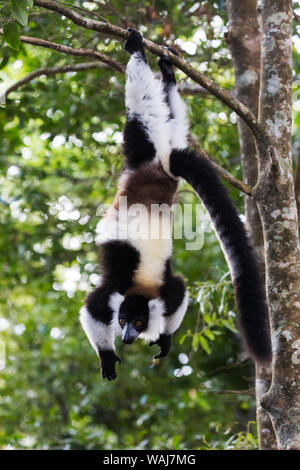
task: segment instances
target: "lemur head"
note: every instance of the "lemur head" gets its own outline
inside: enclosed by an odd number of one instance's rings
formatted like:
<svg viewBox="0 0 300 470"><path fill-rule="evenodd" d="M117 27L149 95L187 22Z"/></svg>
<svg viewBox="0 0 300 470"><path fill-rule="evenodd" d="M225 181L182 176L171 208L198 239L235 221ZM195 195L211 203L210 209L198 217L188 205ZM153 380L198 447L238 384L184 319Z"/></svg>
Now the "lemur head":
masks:
<svg viewBox="0 0 300 470"><path fill-rule="evenodd" d="M149 312L148 299L143 296L133 295L125 297L125 298L120 306L118 318L119 323L122 329L122 339L123 343L128 344L133 343L140 333L147 329L149 318Z"/></svg>
<svg viewBox="0 0 300 470"><path fill-rule="evenodd" d="M154 341L159 337L161 326L162 316L164 312L164 302L160 299L150 299L142 295L132 295L122 296L116 293L111 299L110 305L114 311L117 320L122 330L122 341L126 344L131 344L139 337L149 341Z"/></svg>

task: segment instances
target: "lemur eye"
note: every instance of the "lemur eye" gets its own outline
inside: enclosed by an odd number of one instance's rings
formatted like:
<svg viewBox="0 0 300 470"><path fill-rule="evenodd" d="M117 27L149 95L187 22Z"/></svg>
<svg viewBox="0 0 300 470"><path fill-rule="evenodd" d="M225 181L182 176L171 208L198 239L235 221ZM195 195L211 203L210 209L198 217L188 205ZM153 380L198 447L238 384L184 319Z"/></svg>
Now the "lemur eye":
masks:
<svg viewBox="0 0 300 470"><path fill-rule="evenodd" d="M141 327L142 326L142 322L140 321L136 321L135 326L137 327Z"/></svg>
<svg viewBox="0 0 300 470"><path fill-rule="evenodd" d="M121 319L119 321L120 325L124 325L125 324L125 320Z"/></svg>

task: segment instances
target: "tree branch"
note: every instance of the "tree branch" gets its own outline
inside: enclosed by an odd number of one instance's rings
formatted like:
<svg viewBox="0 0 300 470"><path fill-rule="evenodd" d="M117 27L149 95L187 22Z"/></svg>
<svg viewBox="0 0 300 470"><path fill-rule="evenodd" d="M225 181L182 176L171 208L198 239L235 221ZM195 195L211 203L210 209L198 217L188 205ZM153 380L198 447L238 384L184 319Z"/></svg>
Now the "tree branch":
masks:
<svg viewBox="0 0 300 470"><path fill-rule="evenodd" d="M55 75L61 73L73 72L84 71L94 69L109 69L110 67L106 64L97 61L93 62L89 62L70 65L61 66L57 67L50 67L40 68L28 74L24 77L15 83L4 92L2 96L0 96L0 103L4 102L9 94L23 86L37 77L44 75L49 76Z"/></svg>
<svg viewBox="0 0 300 470"><path fill-rule="evenodd" d="M26 36L20 36L20 39L22 42L47 48L69 55L82 56L89 57L93 57L106 64L111 68L120 72L123 73L125 72L125 67L120 64L115 60L98 51L92 49L74 48L49 41L39 38L32 37ZM0 28L0 34L3 34L3 30L4 29Z"/></svg>
<svg viewBox="0 0 300 470"><path fill-rule="evenodd" d="M244 395L248 396L255 397L255 391L253 387L251 387L251 388L243 390L230 390L224 389L226 390L207 390L207 392L213 393L217 395Z"/></svg>
<svg viewBox="0 0 300 470"><path fill-rule="evenodd" d="M249 196L252 196L252 187L235 178L232 174L215 162L205 151L198 143L194 136L190 135L189 138L190 143L199 154L203 157L207 158L212 164L221 178L228 182L233 186Z"/></svg>
<svg viewBox="0 0 300 470"><path fill-rule="evenodd" d="M242 103L232 96L231 92L222 88L211 79L207 77L195 69L183 59L171 53L171 52L147 39L144 38L143 42L146 48L155 55L161 56L167 53L169 57L170 62L175 65L187 75L203 87L238 114L246 123L250 128L255 136L262 136L263 132L252 112ZM53 11L68 18L76 24L84 28L104 33L124 40L129 36L129 32L124 29L107 22L102 22L90 19L82 16L78 13L53 0L34 0L34 5Z"/></svg>
<svg viewBox="0 0 300 470"><path fill-rule="evenodd" d="M180 94L183 95L191 95L206 96L209 94L207 90L201 86L197 84L191 83L189 83L185 81L181 81L180 83L179 81L177 88Z"/></svg>

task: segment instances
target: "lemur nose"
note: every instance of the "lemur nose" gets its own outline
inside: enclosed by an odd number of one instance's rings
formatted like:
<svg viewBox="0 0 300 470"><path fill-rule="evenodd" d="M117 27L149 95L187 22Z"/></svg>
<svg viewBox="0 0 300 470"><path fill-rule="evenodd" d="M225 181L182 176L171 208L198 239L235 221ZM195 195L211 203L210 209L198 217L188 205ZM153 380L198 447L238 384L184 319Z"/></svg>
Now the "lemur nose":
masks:
<svg viewBox="0 0 300 470"><path fill-rule="evenodd" d="M135 338L127 337L123 339L123 343L126 344L131 344L133 343Z"/></svg>
<svg viewBox="0 0 300 470"><path fill-rule="evenodd" d="M124 329L123 332L122 340L124 344L132 344L135 340L137 337L139 333L138 332L131 324L127 324Z"/></svg>

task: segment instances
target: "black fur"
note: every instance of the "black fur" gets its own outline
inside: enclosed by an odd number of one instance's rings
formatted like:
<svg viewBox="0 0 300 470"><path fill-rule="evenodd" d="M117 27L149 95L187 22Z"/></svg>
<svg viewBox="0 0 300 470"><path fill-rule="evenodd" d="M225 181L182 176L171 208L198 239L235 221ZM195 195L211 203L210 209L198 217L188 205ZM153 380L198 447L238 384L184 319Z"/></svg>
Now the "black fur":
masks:
<svg viewBox="0 0 300 470"><path fill-rule="evenodd" d="M123 133L124 137L124 143L123 148L124 154L126 161L127 166L132 169L136 169L142 164L146 162L150 161L154 159L156 153L155 148L153 144L148 138L143 125L137 118L132 119L128 120L127 118Z"/></svg>
<svg viewBox="0 0 300 470"><path fill-rule="evenodd" d="M185 285L183 279L179 276L173 276L171 269L171 262L169 259L166 264L164 276L164 281L162 286L160 289L160 297L164 300L166 308L165 316L169 316L173 314L178 308L181 304L185 295L186 290Z"/></svg>
<svg viewBox="0 0 300 470"><path fill-rule="evenodd" d="M123 295L132 285L133 274L138 265L140 257L138 251L127 242L119 241L111 241L103 244L101 257L102 273L102 281L100 286L95 288L87 297L85 302L89 313L96 319L100 320L106 324L110 323L112 319L113 313L109 305L109 300L112 293L117 291Z"/></svg>
<svg viewBox="0 0 300 470"><path fill-rule="evenodd" d="M226 189L220 181L215 170L209 161L203 157L199 157L195 152L187 150L173 150L170 159L170 167L173 174L184 178L196 191L202 200L215 225L216 231L224 247L225 252L230 256L233 272L233 282L235 291L241 329L249 352L258 362L269 362L272 357L267 304L263 285L255 259L254 253L248 238L246 231L230 198Z"/></svg>
<svg viewBox="0 0 300 470"><path fill-rule="evenodd" d="M169 60L167 55L159 58L158 62L157 62L162 74L163 80L165 83L170 84L175 84L176 86L176 80L175 75L172 64ZM171 48L167 48L175 55L178 55L177 51Z"/></svg>
<svg viewBox="0 0 300 470"><path fill-rule="evenodd" d="M113 289L113 290L123 294L132 286L132 281L133 275L140 261L140 256L137 250L131 245L125 241L116 240L107 242L102 245L102 250L100 260L102 267L102 276L103 278L102 285L110 285Z"/></svg>
<svg viewBox="0 0 300 470"><path fill-rule="evenodd" d="M134 29L130 28L126 29L131 33L129 37L126 41L124 45L125 50L131 54L135 52L140 52L142 58L146 63L146 58L144 49L142 37L140 33Z"/></svg>
<svg viewBox="0 0 300 470"><path fill-rule="evenodd" d="M107 378L110 382L110 380L114 380L117 376L115 367L115 363L117 362L121 365L121 359L114 353L115 352L110 350L104 351L100 351L99 349L100 364L101 372L103 378Z"/></svg>
<svg viewBox="0 0 300 470"><path fill-rule="evenodd" d="M149 344L150 346L158 344L156 345L160 346L160 352L156 355L152 357L155 359L157 359L165 357L169 352L171 348L172 344L172 335L162 334L161 333L159 339L155 342L150 342Z"/></svg>
<svg viewBox="0 0 300 470"><path fill-rule="evenodd" d="M108 325L112 320L113 316L113 312L109 305L110 295L114 292L114 288L109 285L102 285L95 288L87 297L85 301L87 309L94 319L99 320Z"/></svg>
<svg viewBox="0 0 300 470"><path fill-rule="evenodd" d="M142 331L147 330L149 318L149 304L148 306L149 299L141 295L129 295L125 297L125 298L120 307L119 314L119 321L123 319L123 324L121 324L121 328L124 329L122 336L123 343L128 344L132 344Z"/></svg>
<svg viewBox="0 0 300 470"><path fill-rule="evenodd" d="M143 330L147 328L149 315L148 299L146 297L139 295L130 295L125 297L125 299L120 308L119 318L125 319L128 323L132 322L141 321L143 324Z"/></svg>
<svg viewBox="0 0 300 470"><path fill-rule="evenodd" d="M171 88L175 85L176 87L176 79L173 67L167 56L161 56L157 62L162 74L164 89L165 100L168 105L170 105L169 93ZM177 51L171 48L168 48L173 54L178 55ZM170 112L169 117L171 119L174 117L172 112L170 108Z"/></svg>

